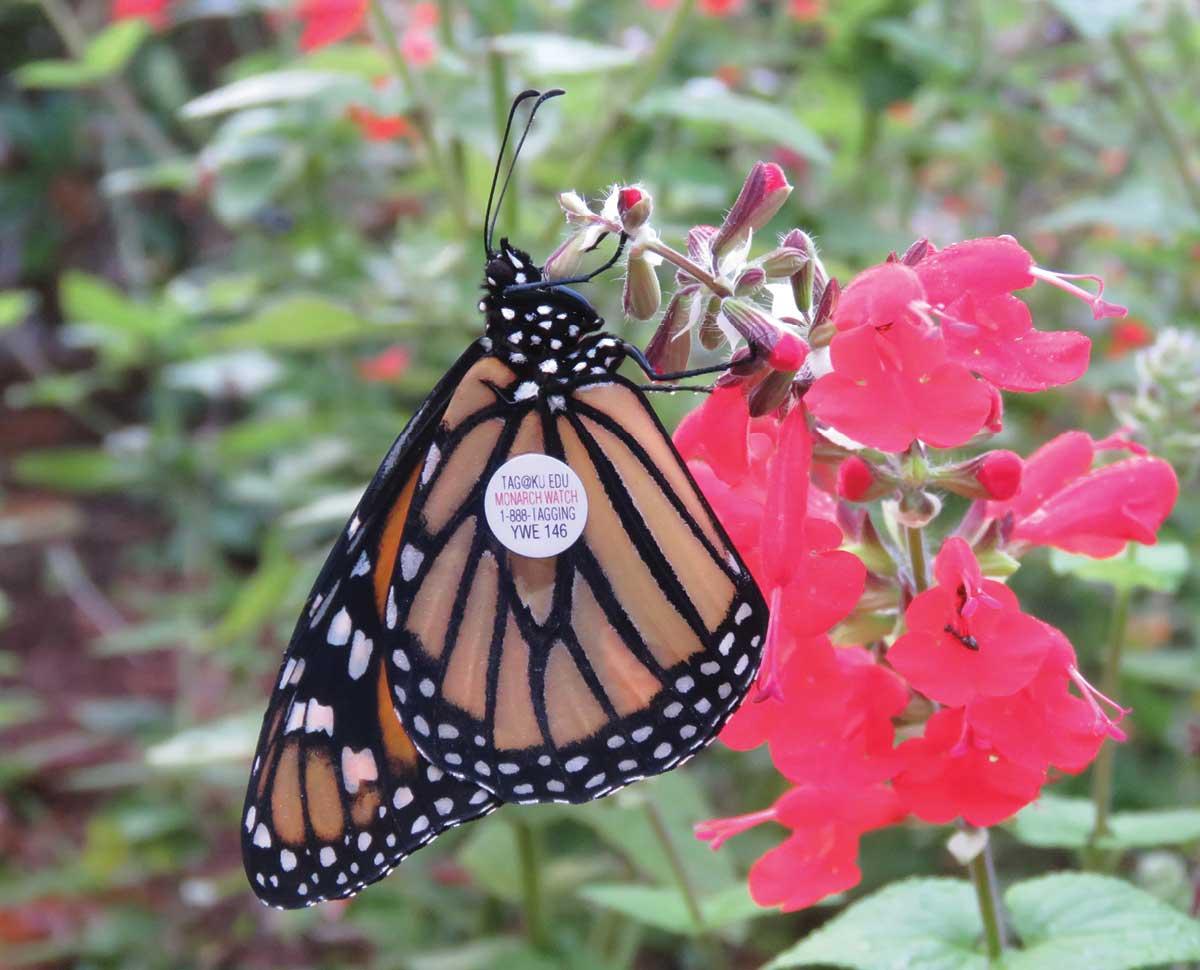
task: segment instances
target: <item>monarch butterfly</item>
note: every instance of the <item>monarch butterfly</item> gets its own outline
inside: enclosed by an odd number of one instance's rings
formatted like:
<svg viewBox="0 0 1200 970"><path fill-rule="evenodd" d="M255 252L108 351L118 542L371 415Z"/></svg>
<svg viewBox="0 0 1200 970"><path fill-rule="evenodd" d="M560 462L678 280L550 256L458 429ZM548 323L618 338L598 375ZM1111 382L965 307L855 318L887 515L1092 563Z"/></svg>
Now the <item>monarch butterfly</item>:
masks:
<svg viewBox="0 0 1200 970"><path fill-rule="evenodd" d="M638 387L616 371L627 357L658 382L724 369L658 374L637 348L601 330L603 320L585 299L565 284L585 281L615 264L627 240L622 233L614 256L592 275L548 281L527 253L492 238L505 190L538 106L563 91L524 91L512 104L485 217L485 330L443 377L394 443L326 561L294 631L263 723L243 813L243 856L251 887L266 903L288 908L354 894L445 829L489 812L503 802L585 802L678 765L712 740L756 676L768 617L763 597ZM530 97L536 99L497 199L496 188L516 109Z"/></svg>

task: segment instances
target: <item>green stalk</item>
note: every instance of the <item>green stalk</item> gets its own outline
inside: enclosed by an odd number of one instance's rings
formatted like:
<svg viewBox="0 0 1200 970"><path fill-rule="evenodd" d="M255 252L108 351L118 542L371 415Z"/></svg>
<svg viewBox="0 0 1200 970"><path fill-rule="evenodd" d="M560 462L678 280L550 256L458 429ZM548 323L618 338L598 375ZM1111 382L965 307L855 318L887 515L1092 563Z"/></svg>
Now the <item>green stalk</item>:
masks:
<svg viewBox="0 0 1200 970"><path fill-rule="evenodd" d="M697 928L704 928L704 920L698 897L688 875L682 859L675 846L658 806L650 798L644 802L645 812L668 861L685 905L693 922Z"/></svg>
<svg viewBox="0 0 1200 970"><path fill-rule="evenodd" d="M132 90L123 78L116 76L98 83L99 94L107 101L130 136L138 142L155 161L164 161L178 156L180 152L147 113L141 109ZM39 0L40 6L71 57L78 60L84 57L88 44L86 33L70 7L62 0Z"/></svg>
<svg viewBox="0 0 1200 970"><path fill-rule="evenodd" d="M523 820L514 819L512 823L516 838L519 862L526 933L532 946L542 950L549 949L549 937L546 924L540 858L535 832L531 826Z"/></svg>
<svg viewBox="0 0 1200 970"><path fill-rule="evenodd" d="M572 186L584 183L607 146L608 140L619 126L628 109L642 99L656 81L678 45L685 27L695 7L696 0L680 0L650 53L635 71L627 88L612 98L610 111L598 125L591 129L590 141L580 153L568 176L566 184ZM551 239L559 226L557 215L543 234Z"/></svg>
<svg viewBox="0 0 1200 970"><path fill-rule="evenodd" d="M1004 947L1002 924L996 891L991 849L989 840L981 851L966 865L976 892L978 905L984 930L984 938L989 964L996 965L1001 958Z"/></svg>
<svg viewBox="0 0 1200 970"><path fill-rule="evenodd" d="M1130 41L1119 32L1113 32L1111 43L1124 72L1132 85L1137 89L1149 116L1165 142L1182 185L1193 207L1200 213L1200 183L1191 166L1186 143L1172 121L1171 114L1156 90Z"/></svg>
<svg viewBox="0 0 1200 970"><path fill-rule="evenodd" d="M464 237L470 233L470 221L467 213L465 191L457 177L455 167L446 164L436 138L426 104L412 71L404 57L382 4L382 0L370 0L370 13L375 32L383 45L385 53L394 72L403 83L411 104L410 115L425 145L430 164L441 183L455 221Z"/></svg>
<svg viewBox="0 0 1200 970"><path fill-rule="evenodd" d="M927 556L923 530L905 526L904 531L913 579L915 593L924 592L928 587L928 577Z"/></svg>
<svg viewBox="0 0 1200 970"><path fill-rule="evenodd" d="M1102 862L1094 850L1096 843L1108 833L1114 775L1115 746L1107 740L1100 749L1093 766L1091 792L1094 809L1094 824L1089 840L1091 868ZM1110 620L1108 646L1099 691L1109 697L1115 696L1119 685L1121 662L1125 643L1132 589L1127 585L1116 589ZM1130 560L1136 554L1132 543L1125 552L1126 559Z"/></svg>

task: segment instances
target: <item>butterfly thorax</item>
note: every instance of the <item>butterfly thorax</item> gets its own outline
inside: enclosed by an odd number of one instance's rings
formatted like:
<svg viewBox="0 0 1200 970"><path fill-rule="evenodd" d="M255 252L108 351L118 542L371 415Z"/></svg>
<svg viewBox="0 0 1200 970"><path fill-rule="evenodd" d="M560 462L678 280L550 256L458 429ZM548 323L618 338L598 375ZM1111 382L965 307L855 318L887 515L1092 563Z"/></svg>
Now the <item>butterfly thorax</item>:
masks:
<svg viewBox="0 0 1200 970"><path fill-rule="evenodd" d="M485 269L485 295L478 306L486 316L486 335L491 341L491 352L504 361L520 376L542 385L574 382L594 374L609 373L618 366L622 357L619 341L599 332L605 321L580 294L564 286L524 289L514 288L542 281L542 273L527 254L509 246L507 240L502 240L501 251L489 260Z"/></svg>

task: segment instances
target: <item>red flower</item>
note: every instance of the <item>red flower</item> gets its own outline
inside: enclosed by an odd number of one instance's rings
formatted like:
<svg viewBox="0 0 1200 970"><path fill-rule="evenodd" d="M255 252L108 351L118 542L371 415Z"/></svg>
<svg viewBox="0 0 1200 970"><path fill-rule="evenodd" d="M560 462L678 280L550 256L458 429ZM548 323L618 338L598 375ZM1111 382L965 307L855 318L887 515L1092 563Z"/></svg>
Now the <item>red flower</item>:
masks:
<svg viewBox="0 0 1200 970"><path fill-rule="evenodd" d="M113 0L110 17L114 21L137 18L144 19L156 30L161 30L168 25L167 11L171 0Z"/></svg>
<svg viewBox="0 0 1200 970"><path fill-rule="evenodd" d="M834 337L830 350L833 372L820 378L806 394L805 401L816 417L862 444L888 451L903 451L916 437L936 447L949 448L963 444L982 428L991 410L991 396L985 384L973 378L965 366L948 360L944 343L937 329L900 318L887 327L857 326ZM895 264L881 268L907 272L906 268Z"/></svg>
<svg viewBox="0 0 1200 970"><path fill-rule="evenodd" d="M436 59L438 48L434 35L426 28L413 26L403 32L400 43L401 51L404 58L409 64L415 67L426 67Z"/></svg>
<svg viewBox="0 0 1200 970"><path fill-rule="evenodd" d="M862 878L856 860L861 833L893 823L905 815L896 794L885 785L851 788L798 786L785 793L769 810L697 824L695 834L716 849L732 836L771 820L792 830L792 836L766 853L751 868L749 879L751 895L760 906L778 906L786 912L808 907L826 896L854 887Z"/></svg>
<svg viewBox="0 0 1200 970"><path fill-rule="evenodd" d="M1136 320L1128 320L1112 325L1110 332L1110 341L1105 355L1111 359L1119 359L1126 356L1133 351L1152 344L1155 338L1153 330L1143 322Z"/></svg>
<svg viewBox="0 0 1200 970"><path fill-rule="evenodd" d="M1100 701L1111 705L1119 716L1127 712L1092 688L1078 671L1074 651L1064 634L1049 625L1044 625L1051 638L1051 646L1041 668L1031 682L1019 691L1004 697L980 697L966 707L966 720L977 737L989 743L1000 753L1014 762L1038 770L1052 765L1067 773L1081 772L1094 758L1105 738L1125 741L1125 734L1102 709ZM1080 689L1080 697L1069 692L1072 682Z"/></svg>
<svg viewBox="0 0 1200 970"><path fill-rule="evenodd" d="M361 105L353 105L347 110L347 115L359 128L369 141L387 141L412 135L414 130L408 119L401 115L380 115Z"/></svg>
<svg viewBox="0 0 1200 970"><path fill-rule="evenodd" d="M948 538L936 560L935 569L939 584L915 597L904 614L908 630L888 650L888 661L915 688L940 703L958 707L978 697L1009 695L1028 684L1042 665L1052 640L1045 626L1035 618L1020 611L1016 596L1003 584L982 578L976 558L967 543L959 538Z"/></svg>
<svg viewBox="0 0 1200 970"><path fill-rule="evenodd" d="M1050 546L1099 558L1115 555L1131 540L1153 545L1158 531L1173 507L1178 494L1178 482L1172 467L1165 460L1139 455L1092 470L1095 453L1105 447L1136 448L1118 439L1095 442L1084 432L1066 432L1043 446L1026 461L1020 492L1010 502L989 502L988 513L993 519L1012 515L1011 539L1016 542Z"/></svg>
<svg viewBox="0 0 1200 970"><path fill-rule="evenodd" d="M826 10L824 0L789 0L789 13L791 17L802 22L816 20L820 18Z"/></svg>
<svg viewBox="0 0 1200 970"><path fill-rule="evenodd" d="M923 737L905 741L898 750L907 767L893 779L893 787L909 810L927 823L944 824L960 817L974 826L990 826L1006 819L1038 797L1045 773L1018 763L1005 756L977 737L965 721L962 707L937 711L927 723Z"/></svg>
<svg viewBox="0 0 1200 970"><path fill-rule="evenodd" d="M356 365L359 376L366 382L373 383L395 381L408 370L411 359L409 352L404 346L394 345L374 356L359 360Z"/></svg>
<svg viewBox="0 0 1200 970"><path fill-rule="evenodd" d="M304 23L299 46L307 52L339 41L359 31L364 25L369 6L368 0L298 0L297 16Z"/></svg>

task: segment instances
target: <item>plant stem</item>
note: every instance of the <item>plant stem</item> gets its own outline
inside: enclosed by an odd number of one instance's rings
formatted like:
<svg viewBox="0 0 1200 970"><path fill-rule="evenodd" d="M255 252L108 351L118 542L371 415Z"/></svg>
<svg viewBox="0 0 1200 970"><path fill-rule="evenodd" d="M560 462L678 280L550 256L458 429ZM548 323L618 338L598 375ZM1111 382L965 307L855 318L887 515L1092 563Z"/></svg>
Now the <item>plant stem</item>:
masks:
<svg viewBox="0 0 1200 970"><path fill-rule="evenodd" d="M610 99L611 108L608 113L590 132L590 141L578 155L575 164L571 167L566 184L571 187L586 179L604 151L611 136L619 126L628 109L642 99L657 79L677 46L685 26L695 7L696 0L681 0L676 5L667 24L659 35L652 49L635 72L627 88ZM559 224L557 217L547 228L544 235L551 239Z"/></svg>
<svg viewBox="0 0 1200 970"><path fill-rule="evenodd" d="M467 213L465 189L456 178L456 169L446 164L434 133L432 123L414 76L397 42L394 31L380 0L370 0L370 12L375 32L381 41L393 71L401 80L409 96L411 107L409 113L425 145L429 162L442 186L457 225L464 236L470 233L470 221Z"/></svg>
<svg viewBox="0 0 1200 970"><path fill-rule="evenodd" d="M1131 597L1131 588L1126 585L1116 590L1111 613L1107 653L1105 659L1100 688L1101 693L1111 697L1116 695L1119 684L1121 662L1126 635ZM1088 846L1093 848L1100 838L1109 833L1109 820L1113 786L1115 749L1112 743L1106 741L1099 750L1092 771L1092 798L1094 810L1094 823ZM1131 543L1124 554L1129 561L1135 554L1135 548ZM1100 861L1094 858L1093 863Z"/></svg>
<svg viewBox="0 0 1200 970"><path fill-rule="evenodd" d="M1187 146L1172 120L1170 113L1153 85L1132 44L1123 34L1115 31L1110 40L1121 66L1130 82L1137 90L1152 121L1165 142L1184 190L1194 208L1200 213L1200 181L1192 169L1189 159Z"/></svg>
<svg viewBox="0 0 1200 970"><path fill-rule="evenodd" d="M981 851L966 865L976 892L977 900L984 929L984 939L989 963L993 964L1000 959L1004 946L1004 939L1002 923L996 892L994 870L989 839Z"/></svg>
<svg viewBox="0 0 1200 970"><path fill-rule="evenodd" d="M923 530L906 526L904 529L915 593L924 592L928 587L927 557Z"/></svg>
<svg viewBox="0 0 1200 970"><path fill-rule="evenodd" d="M549 943L545 920L539 853L535 833L532 827L525 821L514 819L513 824L518 851L526 932L531 945L538 949L548 949Z"/></svg>
<svg viewBox="0 0 1200 970"><path fill-rule="evenodd" d="M98 83L98 90L114 111L130 136L140 143L147 153L158 162L179 156L180 152L152 119L140 107L131 89L122 77L114 76ZM79 61L85 54L88 46L88 39L82 26L72 10L63 0L39 0L42 9L71 57Z"/></svg>
<svg viewBox="0 0 1200 970"><path fill-rule="evenodd" d="M704 920L698 897L691 882L683 862L674 844L658 806L653 800L647 799L644 804L646 814L671 868L686 907L696 927L703 928Z"/></svg>
<svg viewBox="0 0 1200 970"><path fill-rule="evenodd" d="M657 239L645 245L646 250L656 253L702 282L715 294L722 297L729 297L733 295L733 290L727 283L712 274L686 256Z"/></svg>

